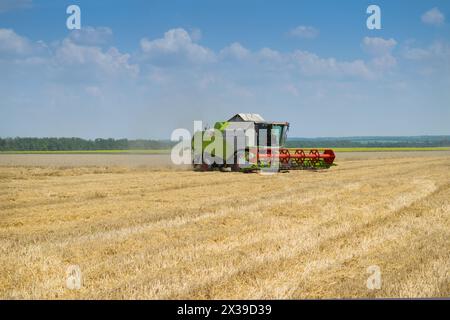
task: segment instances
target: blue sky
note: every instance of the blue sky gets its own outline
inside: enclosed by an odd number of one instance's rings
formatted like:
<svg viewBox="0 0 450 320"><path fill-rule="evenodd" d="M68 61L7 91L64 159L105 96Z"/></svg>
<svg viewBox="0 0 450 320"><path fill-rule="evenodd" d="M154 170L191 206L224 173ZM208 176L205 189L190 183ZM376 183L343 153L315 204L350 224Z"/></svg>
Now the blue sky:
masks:
<svg viewBox="0 0 450 320"><path fill-rule="evenodd" d="M291 122L290 135L306 137L331 136L450 134L450 3L446 1L125 1L60 1L0 0L0 136L56 136L154 138L168 138L173 129L180 127L192 128L192 120L203 120L211 124L217 120L223 120L238 112L257 112L267 119ZM66 7L76 3L81 9L81 31L71 31L66 28ZM366 9L371 3L381 7L381 30L369 30L366 26Z"/></svg>

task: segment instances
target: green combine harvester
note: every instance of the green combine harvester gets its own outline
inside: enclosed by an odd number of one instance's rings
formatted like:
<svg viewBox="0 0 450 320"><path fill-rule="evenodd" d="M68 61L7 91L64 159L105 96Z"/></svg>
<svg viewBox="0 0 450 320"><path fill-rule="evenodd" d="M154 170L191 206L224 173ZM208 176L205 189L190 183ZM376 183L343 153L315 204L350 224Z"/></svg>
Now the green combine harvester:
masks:
<svg viewBox="0 0 450 320"><path fill-rule="evenodd" d="M196 132L192 140L193 164L194 169L204 171L219 169L226 171L254 171L269 168L279 170L328 168L333 165L335 155L332 149L308 149L284 148L289 127L289 122L267 122L258 114L248 114L240 113L225 121L215 123L214 128Z"/></svg>

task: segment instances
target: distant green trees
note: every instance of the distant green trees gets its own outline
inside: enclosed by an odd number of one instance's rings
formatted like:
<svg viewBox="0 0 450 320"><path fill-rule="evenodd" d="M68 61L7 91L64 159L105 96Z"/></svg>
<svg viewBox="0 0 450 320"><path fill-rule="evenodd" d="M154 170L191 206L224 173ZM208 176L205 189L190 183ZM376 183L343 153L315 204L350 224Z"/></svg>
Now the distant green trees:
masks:
<svg viewBox="0 0 450 320"><path fill-rule="evenodd" d="M81 150L118 150L145 149L158 150L171 148L174 144L174 142L163 140L149 140L141 139L137 140L119 139L102 139L88 140L74 137L72 138L40 138L24 137L26 138L17 137L15 138L0 138L0 151L58 151Z"/></svg>
<svg viewBox="0 0 450 320"><path fill-rule="evenodd" d="M370 147L450 147L450 136L409 136L399 137L393 136L391 137L353 137L331 138L292 138L287 140L286 147L294 148L298 147L307 148L355 148L361 147L365 148Z"/></svg>

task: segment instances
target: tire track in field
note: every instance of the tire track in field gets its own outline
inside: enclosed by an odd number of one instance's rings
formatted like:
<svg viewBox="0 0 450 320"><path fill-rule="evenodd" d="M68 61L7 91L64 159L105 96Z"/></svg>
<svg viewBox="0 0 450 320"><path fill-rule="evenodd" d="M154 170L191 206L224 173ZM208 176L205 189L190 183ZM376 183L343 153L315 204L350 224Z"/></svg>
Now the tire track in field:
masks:
<svg viewBox="0 0 450 320"><path fill-rule="evenodd" d="M44 207L40 210L43 212L48 211L53 208L58 207L62 203L67 205L72 203L80 208L80 201L89 200L91 204L93 200L91 200L92 194L88 193L81 197L77 196L73 196L76 198L70 199L56 199L49 202L42 201L42 203L36 205L41 205ZM24 213L20 214L15 210L19 210L22 208L17 208L17 205L12 205L15 207L14 212L10 212L17 218L19 217L22 219L27 216L36 216L35 212ZM238 185L244 181L237 179L233 179L230 181L225 181L221 184L226 185ZM369 176L373 179L381 175L385 175L385 173L379 174L379 171L371 171L371 173L376 173ZM201 185L195 185L188 188L183 188L186 190L204 187L205 184ZM23 207L34 207L37 203L31 203ZM118 201L122 197L123 199L123 192L120 197L115 196L115 200ZM64 210L60 214L61 217L64 218ZM346 179L353 181L355 178L350 177ZM311 177L307 178L314 180L315 177ZM126 208L126 203L121 206ZM48 212L42 215L48 216ZM179 187L175 188L177 189L184 190ZM166 191L170 191L167 188ZM101 202L105 200L100 200L99 200ZM57 219L55 216L53 219Z"/></svg>
<svg viewBox="0 0 450 320"><path fill-rule="evenodd" d="M219 285L214 281L210 281L205 284L196 287L185 293L172 296L169 298L181 298L185 297L204 298L235 298L240 295L241 298L285 298L289 296L270 296L267 289L272 286L263 283L265 278L268 282L290 273L280 270L286 270L300 266L300 270L304 271L304 267L306 263L305 256L301 253L318 251L321 256L327 257L332 256L336 249L341 251L346 249L345 243L352 242L356 242L351 238L358 238L368 230L372 230L394 222L399 219L399 212L402 210L393 211L388 212L382 217L378 216L365 223L359 224L341 232L326 231L331 235L316 244L308 248L303 248L303 250L296 250L297 245L301 248L301 243L292 242L284 252L280 250L269 257L264 262L255 264L244 270L238 270L229 277L220 281ZM255 283L259 284L257 292L262 295L249 295L241 296L245 292L250 293L255 291ZM240 289L236 295L224 295L223 292L227 292L234 293L233 287L239 287ZM289 284L292 280L292 274L285 278L285 283ZM324 265L326 266L330 263L329 258L325 258ZM382 243L385 239L377 239ZM416 202L421 200L416 198ZM239 286L235 283L239 281Z"/></svg>
<svg viewBox="0 0 450 320"><path fill-rule="evenodd" d="M275 232L273 233L268 233L268 236L259 241L254 241L254 243L259 243L275 240L279 238L279 234L274 234ZM246 256L245 259L248 260L257 259L255 260L261 259L263 264L267 263L269 261L264 260L264 254L261 252L257 252L255 256L253 257ZM250 250L251 248L247 242L242 240L245 240L240 238L242 245L240 249L242 250L242 247L249 247ZM226 271L233 270L238 270L241 268L234 266L229 266ZM140 281L146 282L146 280L136 280L137 283L142 282ZM212 281L218 281L220 278L214 278L214 280L209 279ZM187 295L189 296L189 294L194 294L190 291ZM166 297L173 298L173 296L168 295L170 296L166 296ZM284 231L288 232L289 228ZM231 276L235 275L233 274L233 272ZM223 254L226 255L226 252ZM176 296L174 297L178 297L180 296ZM193 290L196 291L197 289ZM297 240L292 240L295 241Z"/></svg>
<svg viewBox="0 0 450 320"><path fill-rule="evenodd" d="M443 185L430 195L399 210L399 216L397 221L387 226L391 230L400 229L406 232L401 242L393 240L377 245L371 250L364 250L334 268L318 271L315 277L319 279L324 283L333 283L333 286L324 286L320 297L360 297L364 296L375 297L444 297L450 294L450 245L450 184ZM382 290L368 291L364 284L368 276L365 269L372 264L380 265L382 273ZM292 297L314 297L314 288L317 284L311 283L296 290ZM389 232L379 228L371 233ZM344 276L352 273L354 277ZM377 238L377 233L372 238ZM420 219L423 215L426 219Z"/></svg>
<svg viewBox="0 0 450 320"><path fill-rule="evenodd" d="M36 252L37 249L41 249L44 248L40 245L32 245L34 246L29 246L28 249L32 252ZM185 221L180 221L183 225L187 223L191 224L195 224L195 221L193 222L188 219ZM260 207L261 206L265 206L264 204L258 203L254 208L255 212L256 210L257 212ZM235 244L237 246L241 246L243 245L240 240L237 240ZM36 255L30 255L30 254L26 252L22 254L25 256L29 256L33 257ZM309 200L305 200L305 202L317 200L315 199L307 199ZM281 203L286 200L278 200L277 204ZM325 197L326 196L321 196L316 198L320 200L320 199ZM215 219L217 219L216 214L211 215ZM216 247L216 251L219 250L223 250L219 247ZM230 246L228 242L225 246L225 247ZM185 246L188 244L184 243L181 245ZM204 250L206 248L202 247L204 248L200 248L200 250ZM115 237L113 237L109 240L114 240ZM229 213L227 212L223 215L228 215ZM127 255L131 254L132 253L128 252ZM88 259L92 260L92 256ZM126 235L127 239L129 235ZM231 251L234 248L230 248ZM48 252L48 250L45 250L45 252ZM109 264L107 261L105 264ZM207 244L206 247L208 246Z"/></svg>
<svg viewBox="0 0 450 320"><path fill-rule="evenodd" d="M209 219L220 219L229 215L235 215L239 214L232 211L233 210L249 212L255 212L275 206L278 206L293 201L292 196L288 194L283 190L268 197L262 198L256 198L249 201L244 205L240 204L234 204L223 207L215 211L210 211L191 216L192 211L182 215L170 216L169 218L164 214L160 215L164 218L149 223L145 225L140 225L105 231L87 235L83 235L64 240L58 242L52 241L51 245L61 246L81 244L91 241L121 241L131 236L146 232L161 229L176 228L190 224L194 225L199 222ZM304 204L333 197L349 191L346 188L345 190L321 195L310 195L296 204ZM224 205L229 204L229 200L225 200L219 204ZM352 187L352 191L356 190Z"/></svg>
<svg viewBox="0 0 450 320"><path fill-rule="evenodd" d="M263 276L267 282L263 281L259 288L259 297L266 298L274 296L267 293L267 290L263 290L264 287L271 287L270 283L274 281L283 288L279 280L280 278L284 279L284 291L279 292L276 298L321 297L331 296L338 297L343 295L324 295L324 292L330 288L332 283L339 283L340 277L339 270L328 271L336 265L339 266L343 264L348 263L356 256L371 249L383 247L386 241L395 243L411 231L407 227L398 233L383 232L384 229L389 230L395 230L395 224L402 221L410 208L421 203L426 198L432 196L442 188L441 188L431 194L412 203L394 212L394 215L386 215L373 220L366 224L361 226L357 226L347 233L332 238L321 244L319 248L309 258L313 261L307 261L305 256L294 256L285 261L278 261L275 265L271 266L270 270L279 270L277 273L269 275L260 270L256 270L258 276ZM314 283L310 281L311 285L306 287L300 287L296 290L290 285L297 275L301 275L300 282L307 283L313 276L316 280ZM331 274L334 281L325 282L321 278L326 278L326 274ZM375 237L368 237L367 235L373 233L378 233L382 234ZM356 248L352 246L348 244L356 244ZM243 291L251 292L249 288ZM364 281L359 283L364 285ZM363 268L362 272L366 272Z"/></svg>

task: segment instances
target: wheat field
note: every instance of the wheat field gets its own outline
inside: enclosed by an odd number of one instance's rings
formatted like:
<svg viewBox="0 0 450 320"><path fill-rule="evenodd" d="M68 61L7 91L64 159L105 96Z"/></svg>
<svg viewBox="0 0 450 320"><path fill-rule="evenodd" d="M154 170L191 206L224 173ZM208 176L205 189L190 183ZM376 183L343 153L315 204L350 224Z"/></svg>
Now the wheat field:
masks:
<svg viewBox="0 0 450 320"><path fill-rule="evenodd" d="M106 166L0 165L0 299L139 299L282 298L405 297L450 297L450 156L411 156L405 153L397 157L381 157L361 159L338 159L336 167L321 171L294 171L274 175L210 172L203 173L165 168L134 166ZM67 268L73 265L79 266L82 276L82 287L74 291L66 286ZM370 266L377 266L381 273L381 288L369 290L367 283Z"/></svg>

